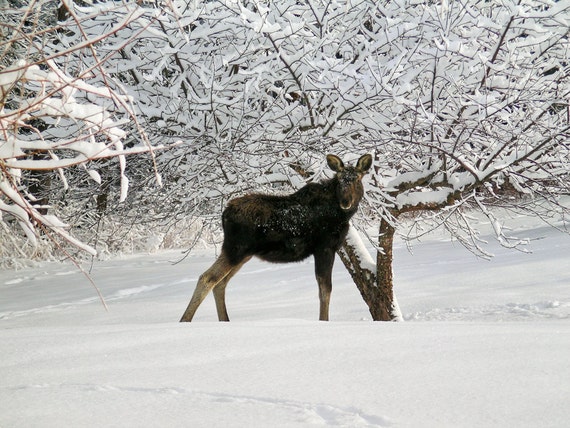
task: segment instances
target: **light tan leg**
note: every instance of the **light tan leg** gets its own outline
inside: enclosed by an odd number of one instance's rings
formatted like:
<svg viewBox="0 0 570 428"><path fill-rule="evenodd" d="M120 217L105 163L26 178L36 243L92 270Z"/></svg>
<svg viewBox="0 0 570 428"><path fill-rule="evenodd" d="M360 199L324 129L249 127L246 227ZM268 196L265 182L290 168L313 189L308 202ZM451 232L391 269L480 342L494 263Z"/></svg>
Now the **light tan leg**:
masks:
<svg viewBox="0 0 570 428"><path fill-rule="evenodd" d="M229 321L229 318L225 302L225 293L226 287L229 281L241 268L245 263L251 259L251 257L248 257L240 263L231 269L229 273L214 287L213 292L216 304L216 307L219 321Z"/></svg>
<svg viewBox="0 0 570 428"><path fill-rule="evenodd" d="M211 290L228 276L228 275L232 270L232 266L223 252L212 266L200 276L192 297L180 321L181 322L190 322L195 314L199 306Z"/></svg>
<svg viewBox="0 0 570 428"><path fill-rule="evenodd" d="M219 321L229 321L229 317L227 311L225 303L225 291L227 284L229 280L229 275L214 288L213 292L215 300L218 317Z"/></svg>

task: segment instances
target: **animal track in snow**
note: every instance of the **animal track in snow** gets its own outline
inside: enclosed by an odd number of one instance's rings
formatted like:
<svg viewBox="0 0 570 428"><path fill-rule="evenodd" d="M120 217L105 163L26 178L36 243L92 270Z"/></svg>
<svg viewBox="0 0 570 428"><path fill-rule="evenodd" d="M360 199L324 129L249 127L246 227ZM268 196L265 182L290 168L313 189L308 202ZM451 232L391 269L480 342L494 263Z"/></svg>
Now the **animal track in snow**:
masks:
<svg viewBox="0 0 570 428"><path fill-rule="evenodd" d="M328 404L279 399L222 393L197 391L181 387L149 387L123 386L100 384L86 384L64 383L62 384L38 384L24 385L8 388L13 390L32 389L49 389L55 391L68 391L95 393L141 394L166 395L185 395L184 399L187 405L196 408L207 408L208 403L214 406L234 406L233 412L246 412L257 415L262 419L276 418L275 422L280 426L291 424L306 426L330 426L360 428L379 428L394 425L389 419L381 416L367 414L354 407L345 407Z"/></svg>

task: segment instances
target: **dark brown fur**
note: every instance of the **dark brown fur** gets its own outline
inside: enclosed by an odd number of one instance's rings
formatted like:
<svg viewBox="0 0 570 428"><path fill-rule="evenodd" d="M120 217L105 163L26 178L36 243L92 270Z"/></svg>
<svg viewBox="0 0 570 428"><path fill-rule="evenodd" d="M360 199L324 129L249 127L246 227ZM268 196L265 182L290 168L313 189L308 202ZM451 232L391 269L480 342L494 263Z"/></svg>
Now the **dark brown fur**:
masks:
<svg viewBox="0 0 570 428"><path fill-rule="evenodd" d="M355 167L345 167L341 159L333 155L327 155L327 163L336 173L334 177L321 183L310 183L291 195L281 196L251 194L231 200L222 215L224 238L221 255L216 261L200 278L193 296L181 320L190 322L198 307L209 291L213 289L220 321L229 321L225 304L225 288L230 278L253 256L272 262L296 262L313 255L315 259L315 272L319 287L320 309L319 320L328 320L328 311L332 281L331 275L335 254L345 238L349 227L349 221L356 211L363 194L362 178L371 166L372 158L369 154L362 156Z"/></svg>

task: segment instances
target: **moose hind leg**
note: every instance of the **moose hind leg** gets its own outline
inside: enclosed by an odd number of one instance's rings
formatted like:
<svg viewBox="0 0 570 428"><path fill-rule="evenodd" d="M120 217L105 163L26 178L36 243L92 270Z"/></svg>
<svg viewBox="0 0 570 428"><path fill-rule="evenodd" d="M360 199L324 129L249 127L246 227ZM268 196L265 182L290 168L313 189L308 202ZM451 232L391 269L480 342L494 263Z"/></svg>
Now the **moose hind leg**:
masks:
<svg viewBox="0 0 570 428"><path fill-rule="evenodd" d="M245 263L251 259L251 257L248 257L242 261L238 264L232 267L228 274L214 287L213 292L215 300L218 317L219 321L229 321L229 318L225 302L225 293L226 287L229 281L239 270Z"/></svg>
<svg viewBox="0 0 570 428"><path fill-rule="evenodd" d="M229 262L225 254L223 252L212 266L201 275L188 306L179 322L190 322L194 316L199 306L211 290L228 276L234 266Z"/></svg>
<svg viewBox="0 0 570 428"><path fill-rule="evenodd" d="M214 288L213 292L215 300L218 317L218 321L229 321L229 317L226 306L225 301L225 290L229 279L227 277L223 280Z"/></svg>

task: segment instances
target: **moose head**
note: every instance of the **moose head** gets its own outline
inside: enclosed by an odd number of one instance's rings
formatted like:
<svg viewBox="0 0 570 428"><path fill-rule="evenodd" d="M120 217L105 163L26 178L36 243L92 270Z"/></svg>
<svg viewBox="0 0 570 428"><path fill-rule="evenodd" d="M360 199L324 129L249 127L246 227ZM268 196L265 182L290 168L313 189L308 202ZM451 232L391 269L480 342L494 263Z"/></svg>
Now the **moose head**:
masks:
<svg viewBox="0 0 570 428"><path fill-rule="evenodd" d="M329 167L336 172L336 177L338 181L337 192L337 196L340 208L346 211L355 209L363 196L364 191L362 183L362 178L370 168L372 164L372 157L370 154L362 155L355 166L350 166L346 167L341 159L335 155L329 154L326 158Z"/></svg>

